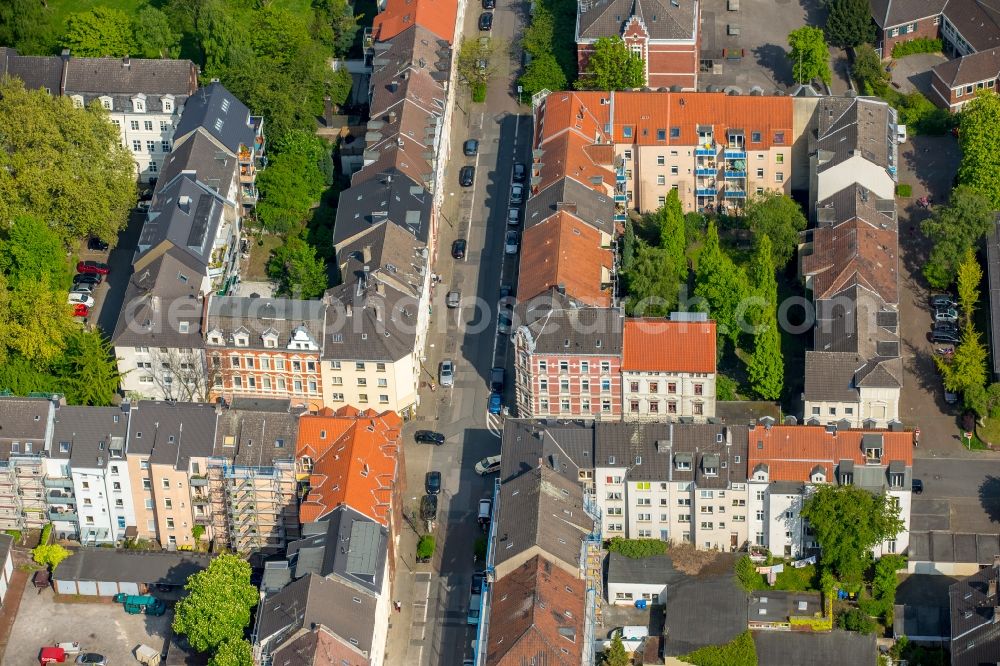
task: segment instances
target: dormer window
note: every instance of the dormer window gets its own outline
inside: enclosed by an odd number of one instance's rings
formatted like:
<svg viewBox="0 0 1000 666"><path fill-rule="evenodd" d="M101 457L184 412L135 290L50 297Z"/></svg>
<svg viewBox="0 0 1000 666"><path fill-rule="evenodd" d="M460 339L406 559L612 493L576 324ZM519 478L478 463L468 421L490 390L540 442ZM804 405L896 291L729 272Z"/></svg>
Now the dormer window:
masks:
<svg viewBox="0 0 1000 666"><path fill-rule="evenodd" d="M810 481L813 483L826 483L826 472L824 467L818 465L814 467L810 475Z"/></svg>
<svg viewBox="0 0 1000 666"><path fill-rule="evenodd" d="M173 99L170 97L164 97L162 100L162 107L164 112L172 112L174 108Z"/></svg>
<svg viewBox="0 0 1000 666"><path fill-rule="evenodd" d="M234 336L234 345L244 347L249 345L249 340L248 336L242 334Z"/></svg>
<svg viewBox="0 0 1000 666"><path fill-rule="evenodd" d="M702 468L704 476L712 476L710 477L718 476L720 463L720 458L718 454L707 454L702 457Z"/></svg>
<svg viewBox="0 0 1000 666"><path fill-rule="evenodd" d="M209 339L211 344L221 345L225 343L222 337L218 335L212 335Z"/></svg>
<svg viewBox="0 0 1000 666"><path fill-rule="evenodd" d="M133 109L135 112L144 113L146 110L145 100L140 98L134 98L133 101Z"/></svg>
<svg viewBox="0 0 1000 666"><path fill-rule="evenodd" d="M277 345L277 340L272 337L264 337L264 346L268 348L275 348Z"/></svg>
<svg viewBox="0 0 1000 666"><path fill-rule="evenodd" d="M180 321L178 324L178 331L185 334L189 332L190 324L188 321Z"/></svg>
<svg viewBox="0 0 1000 666"><path fill-rule="evenodd" d="M71 97L74 108L83 108L84 104L83 97L79 95L75 95Z"/></svg>
<svg viewBox="0 0 1000 666"><path fill-rule="evenodd" d="M692 467L692 454L688 453L677 453L674 459L676 469L680 471L690 471Z"/></svg>
<svg viewBox="0 0 1000 666"><path fill-rule="evenodd" d="M113 102L111 98L106 96L101 96L100 100L102 107L109 111L113 109Z"/></svg>
<svg viewBox="0 0 1000 666"><path fill-rule="evenodd" d="M878 434L867 434L862 436L862 445L867 463L871 464L881 462L884 448L882 435Z"/></svg>

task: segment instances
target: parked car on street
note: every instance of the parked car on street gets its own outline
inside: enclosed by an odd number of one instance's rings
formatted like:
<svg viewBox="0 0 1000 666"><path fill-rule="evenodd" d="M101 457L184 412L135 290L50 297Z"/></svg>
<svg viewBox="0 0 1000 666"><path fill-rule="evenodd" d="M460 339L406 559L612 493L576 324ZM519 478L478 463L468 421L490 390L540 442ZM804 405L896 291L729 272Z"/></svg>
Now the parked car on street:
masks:
<svg viewBox="0 0 1000 666"><path fill-rule="evenodd" d="M479 499L478 512L478 522L484 526L491 521L492 513L492 500L487 498Z"/></svg>
<svg viewBox="0 0 1000 666"><path fill-rule="evenodd" d="M912 486L911 486L913 494L922 494L923 490L923 485L922 480L918 479L913 479L912 482Z"/></svg>
<svg viewBox="0 0 1000 666"><path fill-rule="evenodd" d="M465 166L460 169L459 180L461 187L470 187L474 184L475 174L475 167L471 166Z"/></svg>
<svg viewBox="0 0 1000 666"><path fill-rule="evenodd" d="M73 281L74 285L79 284L98 285L103 282L103 275L98 273L79 273L74 276Z"/></svg>
<svg viewBox="0 0 1000 666"><path fill-rule="evenodd" d="M88 260L86 261L79 261L76 267L77 273L99 273L106 276L110 271L110 267L105 263Z"/></svg>
<svg viewBox="0 0 1000 666"><path fill-rule="evenodd" d="M485 573L474 573L472 577L471 590L471 594L481 594L485 577Z"/></svg>
<svg viewBox="0 0 1000 666"><path fill-rule="evenodd" d="M438 432L427 430L417 430L414 434L414 440L418 443L427 443L437 445L441 445L445 443L446 439L444 434Z"/></svg>
<svg viewBox="0 0 1000 666"><path fill-rule="evenodd" d="M523 203L524 197L524 189L523 185L519 184L513 184L511 190L510 203L514 205Z"/></svg>
<svg viewBox="0 0 1000 666"><path fill-rule="evenodd" d="M425 521L433 521L437 519L438 499L438 495L424 495L421 501L420 512L421 519Z"/></svg>
<svg viewBox="0 0 1000 666"><path fill-rule="evenodd" d="M513 174L512 178L515 183L520 183L526 181L526 166L522 163L519 162L514 164L513 170Z"/></svg>
<svg viewBox="0 0 1000 666"><path fill-rule="evenodd" d="M425 493L428 495L437 495L441 489L441 473L438 471L428 471L425 476Z"/></svg>
<svg viewBox="0 0 1000 666"><path fill-rule="evenodd" d="M478 151L479 142L474 139L469 139L464 142L463 147L463 151L464 155L472 157L476 155Z"/></svg>
<svg viewBox="0 0 1000 666"><path fill-rule="evenodd" d="M502 409L502 397L500 393L492 392L489 397L488 402L488 413L490 414L497 415L501 413Z"/></svg>
<svg viewBox="0 0 1000 666"><path fill-rule="evenodd" d="M92 296L88 294L77 292L72 292L68 294L67 304L74 306L81 304L85 305L88 309L94 307L94 300Z"/></svg>
<svg viewBox="0 0 1000 666"><path fill-rule="evenodd" d="M496 5L496 0L482 0L482 8L485 10L490 10L495 9Z"/></svg>
<svg viewBox="0 0 1000 666"><path fill-rule="evenodd" d="M439 368L439 381L442 387L451 387L454 383L454 367L453 362L449 359L442 361Z"/></svg>
<svg viewBox="0 0 1000 666"><path fill-rule="evenodd" d="M447 308L451 309L458 308L460 304L461 300L461 295L459 291L449 291L446 297L446 304Z"/></svg>
<svg viewBox="0 0 1000 666"><path fill-rule="evenodd" d="M481 595L475 594L470 596L469 610L467 616L467 624L472 625L478 625L480 617L482 601L481 603Z"/></svg>
<svg viewBox="0 0 1000 666"><path fill-rule="evenodd" d="M498 392L502 392L505 384L505 368L499 366L491 368L490 372L489 387L491 391Z"/></svg>
<svg viewBox="0 0 1000 666"><path fill-rule="evenodd" d="M512 255L517 254L519 245L519 236L517 231L510 230L505 234L505 244L504 249L506 254Z"/></svg>
<svg viewBox="0 0 1000 666"><path fill-rule="evenodd" d="M937 294L933 294L930 298L930 303L933 308L945 308L958 307L951 294L939 293Z"/></svg>
<svg viewBox="0 0 1000 666"><path fill-rule="evenodd" d="M484 476L488 474L496 473L500 471L501 455L495 455L493 456L489 456L476 463L475 468L476 473Z"/></svg>
<svg viewBox="0 0 1000 666"><path fill-rule="evenodd" d="M73 306L73 317L85 317L89 316L90 308L83 303L79 303Z"/></svg>
<svg viewBox="0 0 1000 666"><path fill-rule="evenodd" d="M493 13L488 11L481 14L479 18L478 25L480 31L489 31L492 29L493 21Z"/></svg>
<svg viewBox="0 0 1000 666"><path fill-rule="evenodd" d="M465 257L467 242L465 239L459 238L454 241L452 245L452 257L455 259L462 259Z"/></svg>
<svg viewBox="0 0 1000 666"><path fill-rule="evenodd" d="M510 225L518 225L520 222L520 213L519 209L515 207L511 207L508 211L507 224Z"/></svg>
<svg viewBox="0 0 1000 666"><path fill-rule="evenodd" d="M505 335L509 335L512 330L512 323L511 311L504 309L498 313L498 326L497 328L498 334Z"/></svg>

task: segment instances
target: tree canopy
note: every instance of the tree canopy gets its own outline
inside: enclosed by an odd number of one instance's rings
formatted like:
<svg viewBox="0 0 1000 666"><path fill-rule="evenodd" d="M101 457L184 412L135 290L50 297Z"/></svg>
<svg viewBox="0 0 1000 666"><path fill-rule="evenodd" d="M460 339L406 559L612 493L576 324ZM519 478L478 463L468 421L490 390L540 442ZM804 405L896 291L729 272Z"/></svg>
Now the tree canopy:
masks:
<svg viewBox="0 0 1000 666"><path fill-rule="evenodd" d="M316 250L299 235L289 234L284 244L274 249L267 265L268 275L278 283L278 293L300 299L309 299L321 296L329 285L325 264L317 256Z"/></svg>
<svg viewBox="0 0 1000 666"><path fill-rule="evenodd" d="M889 82L890 74L886 72L880 57L870 44L861 44L855 48L855 56L851 70L853 76L859 87L862 94L867 95L875 95Z"/></svg>
<svg viewBox="0 0 1000 666"><path fill-rule="evenodd" d="M756 666L758 662L755 643L750 631L744 631L727 644L716 646L709 646L679 657L680 660L698 666Z"/></svg>
<svg viewBox="0 0 1000 666"><path fill-rule="evenodd" d="M783 270L794 255L799 239L799 233L807 227L807 221L800 206L793 199L779 192L772 191L751 197L747 204L745 214L746 222L757 238L765 233L770 239L773 253L774 265L778 270Z"/></svg>
<svg viewBox="0 0 1000 666"><path fill-rule="evenodd" d="M778 400L781 396L784 384L784 361L781 351L781 340L775 316L773 312L759 326L759 332L755 335L753 352L747 364L748 375L752 388L761 399L768 400Z"/></svg>
<svg viewBox="0 0 1000 666"><path fill-rule="evenodd" d="M629 297L626 303L626 309L629 315L659 317L667 316L678 302L679 277L666 250L652 246L638 238L635 245L635 254L629 271L625 276Z"/></svg>
<svg viewBox="0 0 1000 666"><path fill-rule="evenodd" d="M104 56L121 57L135 53L136 48L131 18L124 12L115 8L99 5L91 9L71 15L67 20L67 31L63 41L64 46L70 49L73 55L91 57L100 57Z"/></svg>
<svg viewBox="0 0 1000 666"><path fill-rule="evenodd" d="M807 84L816 78L828 84L832 81L829 63L829 51L821 28L810 26L804 26L791 32L788 37L788 42L791 49L788 55L793 71L794 82Z"/></svg>
<svg viewBox="0 0 1000 666"><path fill-rule="evenodd" d="M612 637L610 645L603 655L602 666L629 666L632 662L624 646L620 633L617 633Z"/></svg>
<svg viewBox="0 0 1000 666"><path fill-rule="evenodd" d="M306 218L313 207L318 204L332 174L330 147L321 139L303 131L294 130L283 137L279 142L278 149L266 169L259 173L257 183L262 197L256 209L258 217L265 230L276 233L284 233L295 228Z"/></svg>
<svg viewBox="0 0 1000 666"><path fill-rule="evenodd" d="M253 647L249 642L241 638L234 638L223 642L209 661L207 666L250 666L254 663L253 656Z"/></svg>
<svg viewBox="0 0 1000 666"><path fill-rule="evenodd" d="M959 183L965 185L985 198L993 210L1000 210L1000 180L996 176L1000 171L1000 157L995 149L997 127L1000 127L1000 98L992 90L984 89L977 92L975 98L964 106L959 117L959 143L962 153L957 175Z"/></svg>
<svg viewBox="0 0 1000 666"><path fill-rule="evenodd" d="M921 226L922 231L933 243L928 261L924 264L923 273L931 286L938 289L945 289L954 281L959 264L969 249L975 247L992 226L993 218L991 206L988 199L969 186L960 186L952 191L950 200L947 205L938 207L930 218L924 221Z"/></svg>
<svg viewBox="0 0 1000 666"><path fill-rule="evenodd" d="M853 485L836 486L830 485L820 485L805 502L800 515L809 522L821 547L821 562L824 568L830 571L841 581L852 586L859 586L869 562L871 550L886 540L894 539L905 526L899 516L900 509L887 493L875 494Z"/></svg>
<svg viewBox="0 0 1000 666"><path fill-rule="evenodd" d="M646 83L644 59L632 51L620 37L603 37L597 39L587 61L586 71L577 83L577 88L595 90L628 90L642 87Z"/></svg>
<svg viewBox="0 0 1000 666"><path fill-rule="evenodd" d="M533 57L518 82L522 87L524 94L530 97L539 92L546 89L552 91L565 89L567 84L566 76L556 59L551 53L544 53Z"/></svg>
<svg viewBox="0 0 1000 666"><path fill-rule="evenodd" d="M703 246L697 262L694 292L695 296L703 300L709 314L717 323L718 335L727 337L734 347L738 346L741 334L749 331L748 321L744 318L747 298L750 292L746 271L741 267L737 267L730 257L721 249L717 226L714 220L709 222Z"/></svg>
<svg viewBox="0 0 1000 666"><path fill-rule="evenodd" d="M137 13L134 25L134 42L135 48L134 55L149 58L176 58L179 54L180 35L173 28L168 17L163 11L151 6L145 6Z"/></svg>
<svg viewBox="0 0 1000 666"><path fill-rule="evenodd" d="M207 568L191 576L184 588L189 593L176 604L172 628L176 632L186 636L191 646L199 652L215 652L227 643L241 641L245 627L251 622L251 611L258 602L258 592L250 581L251 569L247 562L232 554L222 554L212 560ZM227 646L222 655L226 658L240 648ZM219 664L228 664L234 662L224 661Z"/></svg>
<svg viewBox="0 0 1000 666"><path fill-rule="evenodd" d="M871 9L867 0L832 0L828 5L828 14L827 21L824 27L826 38L831 44L843 48L856 47L860 45L873 43L875 38L875 26L872 20Z"/></svg>

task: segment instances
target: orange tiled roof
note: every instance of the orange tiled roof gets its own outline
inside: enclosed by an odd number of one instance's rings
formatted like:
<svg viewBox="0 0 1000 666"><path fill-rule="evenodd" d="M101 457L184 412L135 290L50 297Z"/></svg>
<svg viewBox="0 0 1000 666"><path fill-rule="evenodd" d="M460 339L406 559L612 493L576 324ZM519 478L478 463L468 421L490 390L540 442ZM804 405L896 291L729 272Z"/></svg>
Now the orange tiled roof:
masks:
<svg viewBox="0 0 1000 666"><path fill-rule="evenodd" d="M454 43L454 34L457 15L457 0L387 0L386 8L373 19L372 36L377 41L387 41L415 24L427 29L450 44Z"/></svg>
<svg viewBox="0 0 1000 666"><path fill-rule="evenodd" d="M627 318L624 327L623 371L644 371L716 373L716 325L714 321L700 322L675 322L658 319Z"/></svg>
<svg viewBox="0 0 1000 666"><path fill-rule="evenodd" d="M540 191L562 178L568 176L587 186L606 194L610 193L615 183L613 164L613 146L606 144L599 145L580 134L572 131L563 133L541 144L542 155L540 159L541 166L536 172L542 179L533 186L535 192ZM594 183L592 179L600 178L600 184Z"/></svg>
<svg viewBox="0 0 1000 666"><path fill-rule="evenodd" d="M559 285L563 285L568 296L590 305L606 307L611 305L611 291L601 288L606 270L609 274L614 260L610 250L601 247L601 232L565 211L558 211L544 222L530 227L524 234L522 246L518 292L519 300L530 299Z"/></svg>
<svg viewBox="0 0 1000 666"><path fill-rule="evenodd" d="M898 303L897 280L897 233L895 229L885 229L874 226L858 217L837 226L820 227L813 230L812 254L802 256L802 273L811 277L811 288L815 299L828 298L856 284L860 285L876 293L888 303Z"/></svg>
<svg viewBox="0 0 1000 666"><path fill-rule="evenodd" d="M903 461L908 467L913 465L913 436L911 432L902 432L854 430L838 430L835 435L822 426L774 426L767 428L759 426L749 431L749 451L748 462L750 473L757 464L763 463L769 465L769 480L774 481L806 482L810 477L811 471L818 465L824 466L828 480L832 476L835 466L842 460L851 460L860 466L866 463L862 445L862 437L867 434L881 434L883 441L883 461Z"/></svg>
<svg viewBox="0 0 1000 666"><path fill-rule="evenodd" d="M361 411L346 407L336 411L325 409L316 415L303 415L299 420L297 458L311 457L313 464L309 480L310 488L300 507L300 521L304 523L317 520L338 506L346 505L388 527L393 483L397 481L397 459L402 420L394 411L378 413L373 410Z"/></svg>

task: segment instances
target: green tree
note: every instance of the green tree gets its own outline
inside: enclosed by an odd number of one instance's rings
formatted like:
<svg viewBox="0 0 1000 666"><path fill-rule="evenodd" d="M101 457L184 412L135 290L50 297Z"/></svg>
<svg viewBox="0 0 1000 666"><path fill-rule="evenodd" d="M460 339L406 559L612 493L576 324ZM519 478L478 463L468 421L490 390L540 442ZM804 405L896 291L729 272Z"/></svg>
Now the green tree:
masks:
<svg viewBox="0 0 1000 666"><path fill-rule="evenodd" d="M278 293L301 299L309 299L321 296L329 285L325 265L316 255L316 250L298 235L289 235L284 244L274 249L267 265L268 275L278 282Z"/></svg>
<svg viewBox="0 0 1000 666"><path fill-rule="evenodd" d="M614 635L608 648L604 653L602 663L606 666L630 666L631 660L623 644L620 632Z"/></svg>
<svg viewBox="0 0 1000 666"><path fill-rule="evenodd" d="M862 94L869 95L877 95L889 81L890 75L885 70L880 57L870 44L861 44L854 49L854 61L852 65L852 74Z"/></svg>
<svg viewBox="0 0 1000 666"><path fill-rule="evenodd" d="M622 259L622 271L625 275L633 268L636 249L637 239L634 228L634 224L630 221L626 221L625 226L625 230L621 241L622 247L621 253Z"/></svg>
<svg viewBox="0 0 1000 666"><path fill-rule="evenodd" d="M14 47L23 55L47 55L50 51L54 38L46 12L46 4L37 0L8 0L0 3L0 44Z"/></svg>
<svg viewBox="0 0 1000 666"><path fill-rule="evenodd" d="M354 15L351 3L346 0L313 0L312 5L314 13L313 34L324 44L331 48L335 57L342 57L346 56L352 45L360 27L358 21L360 17Z"/></svg>
<svg viewBox="0 0 1000 666"><path fill-rule="evenodd" d="M741 267L737 267L728 255L721 248L716 224L714 220L708 223L705 239L698 261L695 274L695 296L703 300L711 317L716 321L718 333L727 337L735 348L739 345L740 336L744 328L741 318L743 305L750 293L746 272Z"/></svg>
<svg viewBox="0 0 1000 666"><path fill-rule="evenodd" d="M778 289L774 265L772 245L769 236L765 234L758 237L756 249L749 265L748 280L751 293L757 297L756 302L748 302L746 319L752 326L757 326L776 317L778 298Z"/></svg>
<svg viewBox="0 0 1000 666"><path fill-rule="evenodd" d="M619 37L603 37L597 39L588 60L585 74L576 84L578 89L603 90L626 90L640 88L646 84L644 58L632 52L626 43Z"/></svg>
<svg viewBox="0 0 1000 666"><path fill-rule="evenodd" d="M533 57L518 82L522 87L523 91L529 98L538 92L546 89L553 91L565 89L567 84L566 76L555 57L550 53L544 53Z"/></svg>
<svg viewBox="0 0 1000 666"><path fill-rule="evenodd" d="M754 339L754 350L747 364L748 378L754 391L761 399L770 400L776 400L780 398L783 387L784 369L780 335L773 313L760 324L759 330Z"/></svg>
<svg viewBox="0 0 1000 666"><path fill-rule="evenodd" d="M163 11L148 5L138 11L134 25L134 33L135 55L147 58L176 58L179 53L180 36L173 28L167 15Z"/></svg>
<svg viewBox="0 0 1000 666"><path fill-rule="evenodd" d="M872 586L872 593L878 607L878 612L886 626L892 626L896 591L898 584L897 571L907 566L905 557L898 555L884 555L875 565Z"/></svg>
<svg viewBox="0 0 1000 666"><path fill-rule="evenodd" d="M737 561L735 565L736 578L741 587L748 592L765 588L765 582L762 574L758 573L755 564L748 555L744 554Z"/></svg>
<svg viewBox="0 0 1000 666"><path fill-rule="evenodd" d="M747 203L745 215L747 224L758 239L763 234L769 236L772 245L775 267L779 270L783 270L793 256L799 241L799 233L807 227L807 221L801 208L793 199L779 192L772 191L759 195L754 195Z"/></svg>
<svg viewBox="0 0 1000 666"><path fill-rule="evenodd" d="M55 288L69 287L71 274L62 240L52 228L36 216L27 214L22 214L15 217L11 225L5 232L0 228L0 270L7 278L8 287L13 290L17 290L23 285L44 279Z"/></svg>
<svg viewBox="0 0 1000 666"><path fill-rule="evenodd" d="M992 228L993 215L989 200L968 186L958 186L952 193L948 204L938 208L931 217L922 223L921 230L932 242L931 253L923 268L924 276L932 287L939 289L947 288L954 280L960 263L968 250L976 247L982 237Z"/></svg>
<svg viewBox="0 0 1000 666"><path fill-rule="evenodd" d="M832 81L829 63L829 51L821 28L810 26L804 26L789 33L788 40L791 50L788 56L792 65L794 81L798 83L808 83L815 79L819 79L828 84Z"/></svg>
<svg viewBox="0 0 1000 666"><path fill-rule="evenodd" d="M958 267L957 278L958 301L965 326L973 325L972 316L979 302L979 288L983 275L981 266L973 249L969 246L964 257Z"/></svg>
<svg viewBox="0 0 1000 666"><path fill-rule="evenodd" d="M872 20L871 9L867 0L833 0L828 4L829 12L825 28L826 39L833 45L843 48L856 47L860 45L873 43L875 38L875 26Z"/></svg>
<svg viewBox="0 0 1000 666"><path fill-rule="evenodd" d="M524 31L521 41L522 47L535 58L544 55L551 55L554 35L554 21L552 13L543 6L539 6L535 11L532 17L531 23Z"/></svg>
<svg viewBox="0 0 1000 666"><path fill-rule="evenodd" d="M496 68L493 56L495 49L493 40L481 41L477 39L462 39L459 49L455 68L467 86L472 87L476 85L486 85L494 73Z"/></svg>
<svg viewBox="0 0 1000 666"><path fill-rule="evenodd" d="M285 135L277 144L278 152L272 158L267 169L260 172L257 182L261 195L256 214L266 230L276 233L285 233L301 224L307 217L311 209L318 203L327 183L324 174L324 164L329 161L329 146L323 140L304 132L296 130Z"/></svg>
<svg viewBox="0 0 1000 666"><path fill-rule="evenodd" d="M349 98L353 85L353 78L350 73L346 68L342 68L333 72L330 85L329 92L332 101L335 105L342 106L346 103Z"/></svg>
<svg viewBox="0 0 1000 666"><path fill-rule="evenodd" d="M842 629L849 631L853 631L865 634L873 634L877 628L876 622L867 614L859 608L850 608L838 614L837 619L837 626Z"/></svg>
<svg viewBox="0 0 1000 666"><path fill-rule="evenodd" d="M681 203L676 190L671 189L663 206L657 211L656 215L660 232L660 247L664 249L682 282L686 281L688 270L686 253L685 219Z"/></svg>
<svg viewBox="0 0 1000 666"><path fill-rule="evenodd" d="M32 558L37 563L47 567L52 571L56 569L60 563L72 554L60 544L40 544L32 550Z"/></svg>
<svg viewBox="0 0 1000 666"><path fill-rule="evenodd" d="M76 405L111 406L120 384L120 376L111 343L103 338L99 330L89 330L78 329L68 336L68 344L65 355L56 363L58 374L62 379L61 384L68 403Z"/></svg>
<svg viewBox="0 0 1000 666"><path fill-rule="evenodd" d="M980 409L975 409L981 405L981 398L978 392L985 389L987 378L987 351L975 326L970 323L963 327L960 340L950 358L945 358L935 355L935 361L942 376L945 388L954 393L959 393L969 397L972 404L967 405L982 416L986 414Z"/></svg>
<svg viewBox="0 0 1000 666"><path fill-rule="evenodd" d="M12 220L21 215L28 215L46 221L67 246L78 238L93 235L107 240L115 238L127 221L129 213L136 200L134 163L131 154L122 146L118 130L108 121L107 112L96 103L87 109L75 109L68 98L52 96L41 90L26 90L18 79L0 80L0 117L6 121L0 128L0 229L9 228Z"/></svg>
<svg viewBox="0 0 1000 666"><path fill-rule="evenodd" d="M71 50L72 54L77 56L98 57L106 56L119 57L130 55L136 51L132 21L126 13L117 9L99 5L91 9L70 15L67 19L67 32L63 40L63 45Z"/></svg>
<svg viewBox="0 0 1000 666"><path fill-rule="evenodd" d="M53 362L61 356L71 336L78 328L66 303L66 295L58 286L52 285L47 277L43 276L41 280L23 283L16 289L7 292L3 287L4 280L0 281L0 313L4 320L3 328L7 332L6 341L7 352L14 351L32 363L45 364Z"/></svg>
<svg viewBox="0 0 1000 666"><path fill-rule="evenodd" d="M629 296L625 306L628 314L637 316L664 317L677 305L679 281L676 271L665 250L652 247L643 241L637 239L635 257L631 270L625 275L625 279Z"/></svg>
<svg viewBox="0 0 1000 666"><path fill-rule="evenodd" d="M875 494L859 487L851 485L843 486L821 485L806 499L800 515L807 520L814 531L821 548L822 566L835 574L838 579L850 586L860 586L869 561L871 550L884 541L892 539L903 529L903 522L899 516L899 508L887 493Z"/></svg>
<svg viewBox="0 0 1000 666"><path fill-rule="evenodd" d="M679 657L680 660L698 666L756 666L758 662L755 644L750 631L744 631L728 643L720 646L708 646Z"/></svg>
<svg viewBox="0 0 1000 666"><path fill-rule="evenodd" d="M242 640L244 629L251 620L251 611L258 602L258 592L250 581L251 569L247 562L232 554L222 554L212 560L207 568L189 577L185 589L188 594L177 603L172 627L174 631L187 637L191 647L200 652L213 652L226 642Z"/></svg>
<svg viewBox="0 0 1000 666"><path fill-rule="evenodd" d="M1000 210L1000 180L995 176L1000 170L1000 157L994 149L997 129L1000 125L1000 99L992 90L982 89L976 93L975 98L964 106L959 117L959 143L962 155L957 174L959 183L967 186L987 199L992 210Z"/></svg>
<svg viewBox="0 0 1000 666"><path fill-rule="evenodd" d="M244 639L240 638L232 638L220 644L217 650L208 663L208 666L252 666L254 662L253 657L253 649L250 643Z"/></svg>

